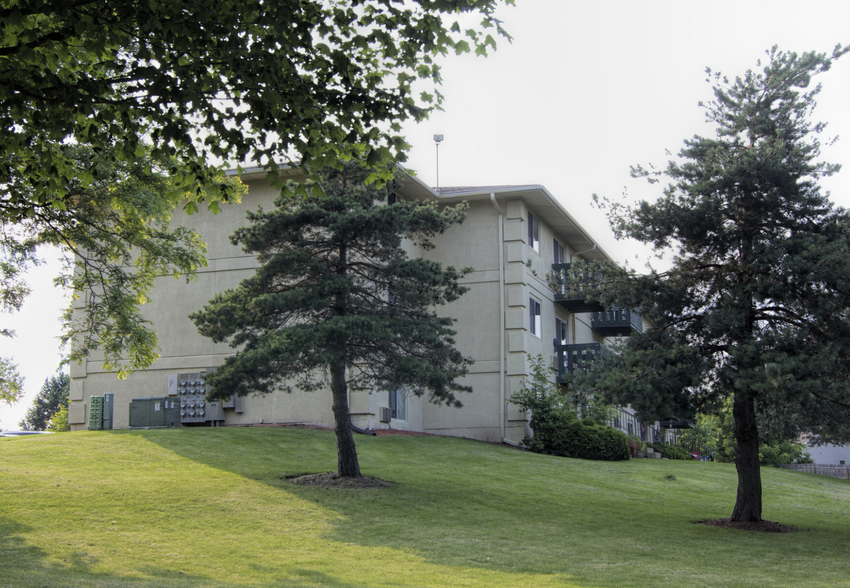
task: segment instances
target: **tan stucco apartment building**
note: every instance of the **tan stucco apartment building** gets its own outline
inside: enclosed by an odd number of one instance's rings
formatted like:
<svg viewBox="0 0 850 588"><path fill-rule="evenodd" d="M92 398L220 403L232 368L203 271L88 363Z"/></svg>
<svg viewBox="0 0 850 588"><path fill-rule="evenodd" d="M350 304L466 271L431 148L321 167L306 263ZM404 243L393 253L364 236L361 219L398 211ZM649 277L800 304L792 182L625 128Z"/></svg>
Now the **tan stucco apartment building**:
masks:
<svg viewBox="0 0 850 588"><path fill-rule="evenodd" d="M396 428L491 441L520 441L527 433L527 417L508 401L529 373L528 355L541 355L555 365L565 366L565 355L592 353L610 335L625 334L641 325L626 313L592 313L590 307L572 306L550 287L547 277L558 264L577 259L601 260L609 258L589 235L542 185L431 189L417 178L404 174L396 194L403 199L434 199L449 205L463 200L469 203L467 219L438 237L434 250L422 251L409 245L408 255L426 257L450 266L475 268L462 281L470 290L457 301L438 310L456 319L457 348L476 360L464 382L474 387L472 394L461 394L462 409L431 405L424 398L406 397L402 391L350 391L350 404L353 424L364 429ZM215 293L237 285L257 268L256 260L228 242L233 230L246 224L245 211L271 207L276 194L262 170L247 170L242 177L249 189L241 204L224 207L218 215L204 211L181 219L183 224L198 231L207 244L209 264L192 283L165 277L158 282L144 313L156 326L162 355L149 369L135 373L123 381L104 371L97 356L71 366L70 421L73 430L90 427L91 407L111 393L112 427L181 425L239 425L263 423L299 423L334 426L329 391L276 393L213 404L201 402L203 373L222 364L233 349L200 336L187 315L203 306ZM139 411L158 411L170 408L171 420L134 420Z"/></svg>

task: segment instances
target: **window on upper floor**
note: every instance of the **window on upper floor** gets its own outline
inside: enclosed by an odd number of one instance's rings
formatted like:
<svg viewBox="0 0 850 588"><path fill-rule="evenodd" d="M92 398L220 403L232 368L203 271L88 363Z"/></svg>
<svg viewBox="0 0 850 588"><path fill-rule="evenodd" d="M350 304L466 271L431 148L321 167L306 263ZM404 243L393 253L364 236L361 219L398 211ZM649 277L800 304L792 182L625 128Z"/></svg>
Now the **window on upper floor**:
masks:
<svg viewBox="0 0 850 588"><path fill-rule="evenodd" d="M530 320L529 327L530 333L541 339L542 333L541 310L541 303L533 297L529 297L529 316Z"/></svg>
<svg viewBox="0 0 850 588"><path fill-rule="evenodd" d="M398 195L393 192L390 192L388 196L388 200L387 204L390 205L394 204L400 201Z"/></svg>
<svg viewBox="0 0 850 588"><path fill-rule="evenodd" d="M558 239L553 239L553 247L554 253L553 264L560 264L567 263L565 249L564 245L557 240Z"/></svg>
<svg viewBox="0 0 850 588"><path fill-rule="evenodd" d="M528 245L536 252L540 253L539 228L539 223L537 218L530 212L528 214Z"/></svg>

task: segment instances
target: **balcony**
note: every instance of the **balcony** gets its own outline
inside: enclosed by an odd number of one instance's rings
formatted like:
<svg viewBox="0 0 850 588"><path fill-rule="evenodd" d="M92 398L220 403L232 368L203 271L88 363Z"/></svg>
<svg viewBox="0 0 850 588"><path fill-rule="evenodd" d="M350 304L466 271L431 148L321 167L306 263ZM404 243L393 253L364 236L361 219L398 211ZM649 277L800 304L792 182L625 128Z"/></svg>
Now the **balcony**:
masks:
<svg viewBox="0 0 850 588"><path fill-rule="evenodd" d="M571 313L584 313L603 312L606 310L597 302L588 302L587 295L580 286L576 290L576 284L567 284L566 275L570 267L569 263L563 264L553 264L550 284L554 291L554 296L555 302L559 304ZM595 277L589 274L580 279L582 284L590 284Z"/></svg>
<svg viewBox="0 0 850 588"><path fill-rule="evenodd" d="M682 419L671 419L669 420L663 420L659 422L660 427L667 429L693 429L695 426L691 421Z"/></svg>
<svg viewBox="0 0 850 588"><path fill-rule="evenodd" d="M604 337L609 337L621 335L628 336L633 332L642 332L642 319L640 314L626 309L612 309L608 311L598 312L594 313L591 319L591 328Z"/></svg>
<svg viewBox="0 0 850 588"><path fill-rule="evenodd" d="M564 383L566 374L573 374L579 370L586 370L590 363L599 357L605 351L603 346L599 343L587 343L583 344L554 345L558 375L557 380Z"/></svg>

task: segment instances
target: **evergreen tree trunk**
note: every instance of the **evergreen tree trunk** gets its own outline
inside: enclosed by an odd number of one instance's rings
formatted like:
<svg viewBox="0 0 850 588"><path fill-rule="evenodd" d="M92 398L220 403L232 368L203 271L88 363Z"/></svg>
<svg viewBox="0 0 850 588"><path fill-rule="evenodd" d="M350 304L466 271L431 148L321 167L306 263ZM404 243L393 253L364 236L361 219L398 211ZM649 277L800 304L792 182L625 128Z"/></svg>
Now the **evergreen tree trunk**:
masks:
<svg viewBox="0 0 850 588"><path fill-rule="evenodd" d="M762 489L760 476L759 443L754 404L754 400L751 396L741 400L737 394L733 403L733 412L735 436L737 445L736 466L738 477L737 497L731 520L741 522L756 522L762 520Z"/></svg>
<svg viewBox="0 0 850 588"><path fill-rule="evenodd" d="M331 384L333 399L332 409L335 417L335 429L337 441L338 465L338 474L342 476L357 477L361 476L353 435L350 424L350 415L347 396L347 387L344 364L336 364L331 369Z"/></svg>

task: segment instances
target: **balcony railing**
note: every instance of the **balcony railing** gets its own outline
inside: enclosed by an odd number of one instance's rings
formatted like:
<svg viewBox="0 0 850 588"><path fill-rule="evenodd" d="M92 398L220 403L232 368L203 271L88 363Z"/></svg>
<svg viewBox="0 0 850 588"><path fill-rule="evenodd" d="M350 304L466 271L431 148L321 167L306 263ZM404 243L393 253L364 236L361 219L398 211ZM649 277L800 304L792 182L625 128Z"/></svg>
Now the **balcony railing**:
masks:
<svg viewBox="0 0 850 588"><path fill-rule="evenodd" d="M622 431L627 434L636 436L645 442L656 443L671 443L674 439L664 431L651 424L644 423L633 414L621 408L605 423L608 425Z"/></svg>
<svg viewBox="0 0 850 588"><path fill-rule="evenodd" d="M591 328L606 338L619 335L626 336L630 335L633 331L642 332L642 319L640 314L626 309L612 309L608 311L594 313L591 319Z"/></svg>
<svg viewBox="0 0 850 588"><path fill-rule="evenodd" d="M573 374L580 370L586 370L591 362L597 359L604 351L604 347L598 343L586 343L584 344L555 345L555 351L558 374L558 381L563 382L567 374Z"/></svg>
<svg viewBox="0 0 850 588"><path fill-rule="evenodd" d="M554 291L555 302L559 304L570 312L575 313L603 312L605 309L597 302L588 302L586 288L582 288L582 284L590 286L597 277L590 274L582 277L579 284L567 284L566 276L571 264L552 264L551 285Z"/></svg>
<svg viewBox="0 0 850 588"><path fill-rule="evenodd" d="M694 425L692 421L687 420L683 419L671 419L659 421L660 426L664 428L671 429L693 429Z"/></svg>

